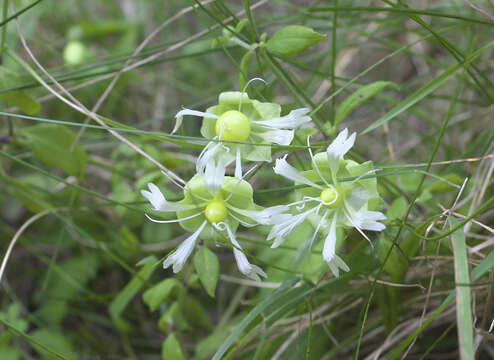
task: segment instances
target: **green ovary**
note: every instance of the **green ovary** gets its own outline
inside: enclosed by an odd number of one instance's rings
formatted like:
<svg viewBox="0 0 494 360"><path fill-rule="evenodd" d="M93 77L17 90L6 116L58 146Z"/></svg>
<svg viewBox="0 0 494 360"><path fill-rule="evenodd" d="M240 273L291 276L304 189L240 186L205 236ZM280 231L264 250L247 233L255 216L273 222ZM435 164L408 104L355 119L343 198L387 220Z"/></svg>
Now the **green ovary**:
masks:
<svg viewBox="0 0 494 360"><path fill-rule="evenodd" d="M320 195L320 199L325 203L330 203L329 205L325 205L323 204L324 207L329 208L335 208L339 207L339 206L343 200L344 194L343 196L343 191L340 190L336 188L326 188L326 189L322 191Z"/></svg>
<svg viewBox="0 0 494 360"><path fill-rule="evenodd" d="M251 126L249 121L247 117L242 113L233 109L222 114L216 121L215 129L216 133L220 140L226 141L230 141L243 142L249 137L251 130Z"/></svg>
<svg viewBox="0 0 494 360"><path fill-rule="evenodd" d="M226 218L228 214L224 201L215 199L209 202L205 210L205 217L212 223L217 223L221 222L226 219Z"/></svg>

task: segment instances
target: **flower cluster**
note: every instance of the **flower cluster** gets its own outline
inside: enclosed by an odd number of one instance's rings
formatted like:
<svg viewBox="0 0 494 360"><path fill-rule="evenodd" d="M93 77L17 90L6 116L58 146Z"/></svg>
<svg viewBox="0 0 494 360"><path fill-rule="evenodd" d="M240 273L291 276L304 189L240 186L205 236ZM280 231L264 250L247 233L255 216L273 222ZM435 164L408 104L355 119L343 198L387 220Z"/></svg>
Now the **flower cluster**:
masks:
<svg viewBox="0 0 494 360"><path fill-rule="evenodd" d="M178 222L185 230L192 233L163 263L164 269L172 266L175 273L180 271L191 254L198 239L220 241L226 239L231 243L239 271L246 276L258 281L267 275L261 268L249 262L236 236L238 226L250 227L258 225L272 226L267 239L273 241L272 248L278 247L291 232L305 221L310 221L316 228L309 242L310 248L319 233L324 233L323 257L336 277L340 270L349 271L348 265L336 254L337 239L337 228L355 228L369 241L363 230L381 231L386 227L378 221L386 219L383 214L375 210L380 200L377 190L375 177L369 176L374 170L371 162L360 164L344 158L355 142L356 134L348 135L348 129L343 130L324 152L313 155L308 138L307 142L313 169L301 172L287 163L286 157L276 160L275 173L304 186L296 192L299 199L294 203L264 208L254 203L252 186L243 179L242 161L271 161L271 144L290 145L296 128L311 121L308 108L297 109L282 117L280 105L251 99L244 92L225 92L219 95L219 104L209 108L204 112L184 108L177 113L174 132L180 127L185 115L203 117L201 134L210 141L201 152L196 165L196 174L183 188L183 201L169 202L155 184L148 183L149 190L142 190L142 195L148 199L155 212L176 212L176 220L157 220L147 215L151 221L162 223ZM225 175L226 167L235 162L234 177ZM352 180L343 182L343 178Z"/></svg>

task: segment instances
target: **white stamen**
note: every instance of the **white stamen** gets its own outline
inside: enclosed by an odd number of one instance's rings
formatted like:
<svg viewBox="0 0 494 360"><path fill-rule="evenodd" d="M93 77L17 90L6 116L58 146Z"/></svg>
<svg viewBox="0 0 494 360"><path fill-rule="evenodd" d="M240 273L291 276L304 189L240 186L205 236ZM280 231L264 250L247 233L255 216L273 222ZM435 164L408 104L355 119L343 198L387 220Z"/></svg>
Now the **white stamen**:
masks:
<svg viewBox="0 0 494 360"><path fill-rule="evenodd" d="M152 218L147 214L144 215L150 220L156 223L173 223L188 220L196 217L202 214L201 212L194 215L187 217L178 219L170 220L157 220Z"/></svg>
<svg viewBox="0 0 494 360"><path fill-rule="evenodd" d="M312 162L316 171L321 179L325 184L325 185L329 187L329 184L323 176L317 165L317 164L313 155L310 143L310 134L307 138L307 143L308 149L311 159Z"/></svg>

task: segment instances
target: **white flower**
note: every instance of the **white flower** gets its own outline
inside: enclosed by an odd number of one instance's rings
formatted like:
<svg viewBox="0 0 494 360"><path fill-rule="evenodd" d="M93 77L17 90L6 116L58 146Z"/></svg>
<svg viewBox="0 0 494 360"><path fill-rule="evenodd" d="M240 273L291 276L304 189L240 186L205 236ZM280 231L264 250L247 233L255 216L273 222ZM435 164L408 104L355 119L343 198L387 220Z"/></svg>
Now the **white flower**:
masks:
<svg viewBox="0 0 494 360"><path fill-rule="evenodd" d="M378 197L377 191L374 183L369 184L368 180L360 180L363 176L377 170L372 169L362 174L351 182L339 184L337 179L340 172L347 177L350 172L367 165L367 163L361 165L343 158L353 145L356 137L355 132L348 137L348 130L344 129L327 148L325 162L320 153L313 157L308 138L308 147L314 169L303 173L287 163L286 157L276 160L274 172L295 182L307 185L307 191L312 195L306 195L299 201L286 205L296 207L298 214L275 214L272 218L273 226L267 240L273 240L272 248L279 246L290 233L307 219L312 217L318 223L309 244L310 249L321 227L327 228L329 224L323 246L322 256L335 276L339 276L339 269L349 271L348 267L336 253L337 231L338 226L355 228L369 241L363 230L381 231L386 227L378 220L386 220L385 216L381 212L368 210L369 200ZM321 181L325 185L318 185Z"/></svg>
<svg viewBox="0 0 494 360"><path fill-rule="evenodd" d="M263 102L251 99L245 92L225 92L220 94L218 105L211 107L205 112L187 109L180 110L176 116L176 124L173 133L180 127L184 115L198 116L204 118L201 132L204 137L212 140L204 149L197 161L196 169L199 174L204 174L205 169L210 166L213 159L219 160L227 166L235 160L235 176L242 177L241 159L252 161L271 161L271 153L270 144L289 145L293 139L295 128L312 120L307 114L311 111L307 107L294 110L285 116L280 116L281 108L279 104Z"/></svg>
<svg viewBox="0 0 494 360"><path fill-rule="evenodd" d="M260 276L266 277L265 273L258 266L250 264L235 236L235 231L239 223L245 226L253 226L261 224L270 224L273 217L288 209L284 206L277 206L270 208L262 208L254 204L252 200L252 189L248 183L241 179L224 176L224 165L213 160L213 166L206 169L206 176L196 176L187 183L184 189L185 199L179 202L171 202L167 200L157 186L151 183L148 184L149 190L141 190L142 195L148 199L153 207L154 211L165 212L177 212L177 219L169 220L156 220L145 214L152 221L158 223L172 223L179 222L183 228L194 233L181 243L177 249L167 257L163 263L164 269L172 266L175 273L179 272L193 251L198 238L208 239L217 235L218 231L230 239L239 271L246 276L254 280L260 280Z"/></svg>

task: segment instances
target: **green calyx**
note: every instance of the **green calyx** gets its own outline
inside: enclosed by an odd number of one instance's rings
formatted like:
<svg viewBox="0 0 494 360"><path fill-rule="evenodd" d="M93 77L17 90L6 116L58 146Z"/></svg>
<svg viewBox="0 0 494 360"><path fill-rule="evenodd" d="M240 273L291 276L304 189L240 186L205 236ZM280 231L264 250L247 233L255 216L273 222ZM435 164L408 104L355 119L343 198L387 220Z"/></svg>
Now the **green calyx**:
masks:
<svg viewBox="0 0 494 360"><path fill-rule="evenodd" d="M244 142L249 137L251 130L251 126L247 116L240 112L235 110L229 110L224 113L216 120L215 129L216 134L220 140L229 141Z"/></svg>
<svg viewBox="0 0 494 360"><path fill-rule="evenodd" d="M344 192L340 189L336 189L338 188L330 187L332 188L327 188L323 190L320 194L320 198L323 203L323 206L330 209L339 207L342 202L344 197Z"/></svg>
<svg viewBox="0 0 494 360"><path fill-rule="evenodd" d="M210 201L206 207L205 210L205 216L208 221L212 223L217 223L221 222L225 220L228 214L227 208L224 201L220 199L215 199L211 201Z"/></svg>

